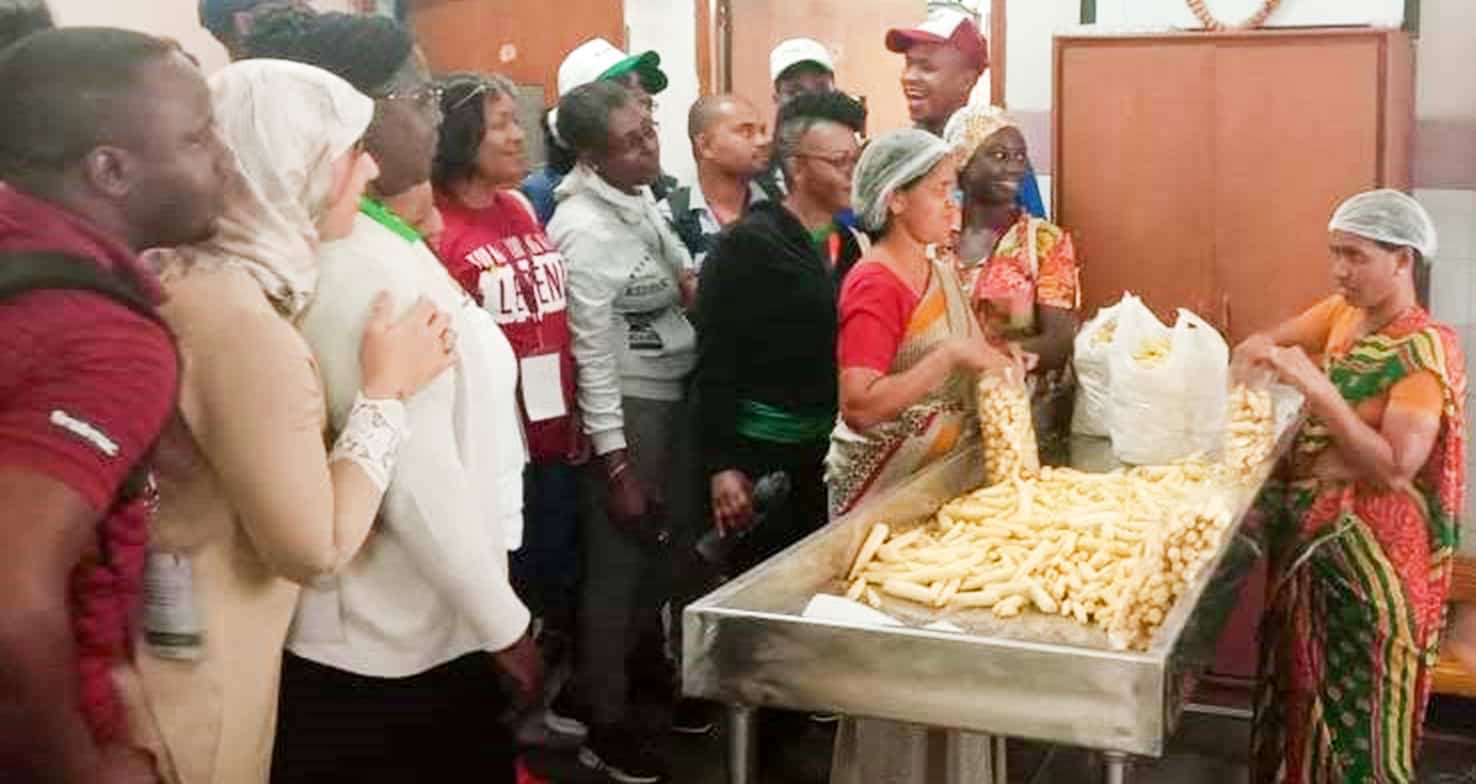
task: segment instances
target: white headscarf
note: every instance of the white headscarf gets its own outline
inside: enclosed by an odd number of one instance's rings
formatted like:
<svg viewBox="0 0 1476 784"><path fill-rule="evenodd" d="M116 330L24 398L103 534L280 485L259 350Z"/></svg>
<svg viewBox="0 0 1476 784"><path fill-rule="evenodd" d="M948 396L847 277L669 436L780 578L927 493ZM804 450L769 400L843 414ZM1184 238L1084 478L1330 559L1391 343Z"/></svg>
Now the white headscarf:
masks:
<svg viewBox="0 0 1476 784"><path fill-rule="evenodd" d="M293 319L310 303L317 282L317 223L331 198L333 164L363 136L373 116L374 102L342 79L317 67L277 60L259 59L237 62L222 69L210 78L216 123L223 141L234 152L236 172L228 186L225 210L215 237L191 249L194 263L222 263L242 266L252 275L278 310Z"/></svg>

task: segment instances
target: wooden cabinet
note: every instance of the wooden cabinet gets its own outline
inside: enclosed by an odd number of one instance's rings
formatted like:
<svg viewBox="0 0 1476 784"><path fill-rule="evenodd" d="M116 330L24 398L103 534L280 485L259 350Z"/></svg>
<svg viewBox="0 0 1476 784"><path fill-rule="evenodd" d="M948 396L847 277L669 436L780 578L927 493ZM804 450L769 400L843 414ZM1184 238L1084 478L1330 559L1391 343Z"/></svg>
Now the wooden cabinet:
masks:
<svg viewBox="0 0 1476 784"><path fill-rule="evenodd" d="M1178 306L1195 310L1236 340L1298 312L1331 291L1325 228L1335 204L1355 192L1374 187L1408 188L1410 177L1413 71L1409 39L1403 32L1361 29L1314 29L1239 33L1179 33L1121 37L1069 36L1056 38L1055 195L1058 222L1073 233L1083 260L1084 305L1089 313L1131 289L1166 317Z"/></svg>

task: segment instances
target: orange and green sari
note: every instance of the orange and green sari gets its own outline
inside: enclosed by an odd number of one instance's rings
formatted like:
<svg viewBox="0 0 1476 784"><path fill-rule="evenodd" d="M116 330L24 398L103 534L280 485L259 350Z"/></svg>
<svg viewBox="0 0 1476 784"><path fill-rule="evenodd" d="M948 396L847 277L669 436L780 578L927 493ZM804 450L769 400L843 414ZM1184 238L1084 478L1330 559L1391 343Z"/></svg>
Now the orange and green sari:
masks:
<svg viewBox="0 0 1476 784"><path fill-rule="evenodd" d="M1270 593L1263 623L1261 664L1252 747L1252 782L1282 784L1415 783L1415 761L1445 610L1465 493L1465 367L1457 337L1422 309L1412 308L1376 334L1354 337L1361 313L1335 296L1299 319L1307 338L1303 345L1318 354L1333 384L1368 424L1377 427L1390 406L1407 406L1440 420L1437 439L1427 462L1411 483L1396 488L1364 481L1318 479L1307 469L1334 444L1325 426L1313 419L1300 433L1291 458L1291 480L1269 488L1261 500L1270 555Z"/></svg>

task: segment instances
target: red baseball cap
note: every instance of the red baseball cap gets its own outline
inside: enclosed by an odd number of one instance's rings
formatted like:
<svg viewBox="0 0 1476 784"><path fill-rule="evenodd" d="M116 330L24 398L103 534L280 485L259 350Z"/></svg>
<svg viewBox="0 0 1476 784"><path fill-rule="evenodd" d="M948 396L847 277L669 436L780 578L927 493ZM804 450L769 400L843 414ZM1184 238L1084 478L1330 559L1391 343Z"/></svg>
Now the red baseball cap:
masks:
<svg viewBox="0 0 1476 784"><path fill-rule="evenodd" d="M888 50L897 53L904 53L914 46L920 44L941 44L950 46L961 52L968 60L982 71L988 64L988 46L977 26L968 16L954 12L941 11L931 14L924 23L913 29L892 29L887 33L885 43Z"/></svg>

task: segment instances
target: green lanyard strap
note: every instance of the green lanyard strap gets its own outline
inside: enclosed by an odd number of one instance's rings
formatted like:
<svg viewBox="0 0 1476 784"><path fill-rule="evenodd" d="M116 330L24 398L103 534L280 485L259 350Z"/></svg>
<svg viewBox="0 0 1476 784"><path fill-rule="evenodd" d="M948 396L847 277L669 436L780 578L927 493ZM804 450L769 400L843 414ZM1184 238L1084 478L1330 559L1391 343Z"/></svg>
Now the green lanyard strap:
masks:
<svg viewBox="0 0 1476 784"><path fill-rule="evenodd" d="M360 212L409 242L420 242L423 238L419 232L397 215L387 206L375 199L366 196L361 199Z"/></svg>

